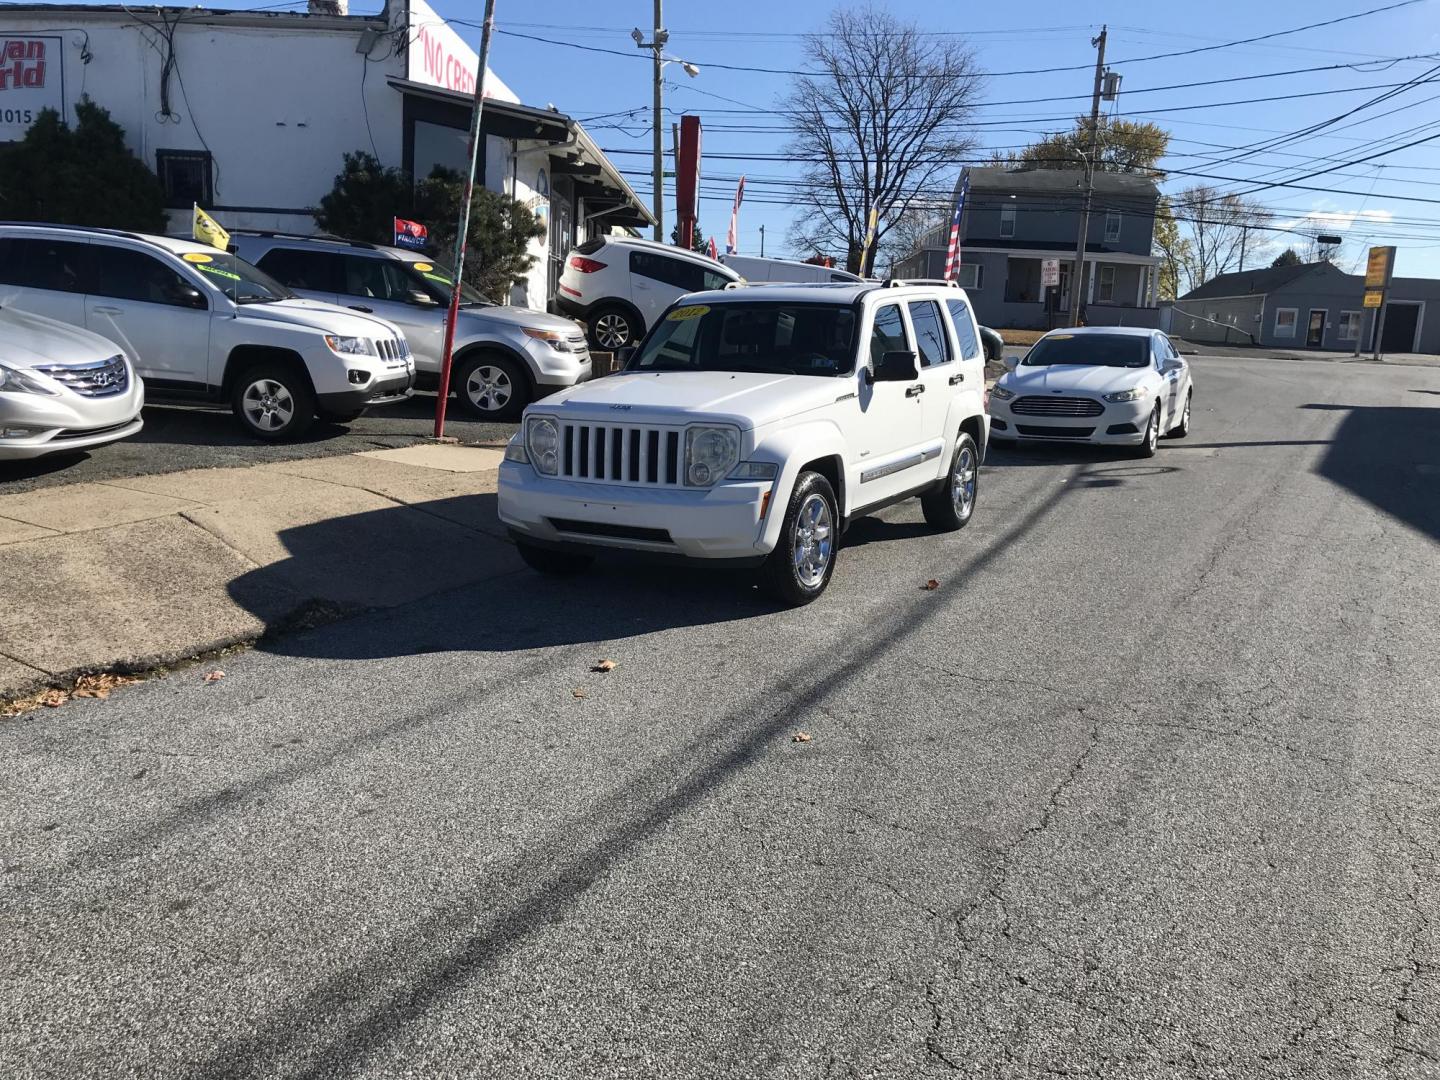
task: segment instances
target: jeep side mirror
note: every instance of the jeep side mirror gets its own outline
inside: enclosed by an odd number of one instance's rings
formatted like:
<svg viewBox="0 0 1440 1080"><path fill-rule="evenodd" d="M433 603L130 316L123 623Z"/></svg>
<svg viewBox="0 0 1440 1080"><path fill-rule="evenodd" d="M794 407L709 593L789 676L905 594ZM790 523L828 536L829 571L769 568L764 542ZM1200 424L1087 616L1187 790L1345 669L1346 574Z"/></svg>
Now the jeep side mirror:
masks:
<svg viewBox="0 0 1440 1080"><path fill-rule="evenodd" d="M1003 337L996 331L986 326L979 326L986 361L990 363L997 363L1001 361L1004 345Z"/></svg>
<svg viewBox="0 0 1440 1080"><path fill-rule="evenodd" d="M203 309L207 308L207 303L201 291L193 285L178 282L165 291L167 298L178 306L183 306L198 309Z"/></svg>
<svg viewBox="0 0 1440 1080"><path fill-rule="evenodd" d="M1021 361L1021 357L1014 355L1004 357L1003 365L1008 372L1015 372Z"/></svg>
<svg viewBox="0 0 1440 1080"><path fill-rule="evenodd" d="M913 381L918 378L917 355L914 351L886 351L879 359L869 377L871 383L886 382Z"/></svg>

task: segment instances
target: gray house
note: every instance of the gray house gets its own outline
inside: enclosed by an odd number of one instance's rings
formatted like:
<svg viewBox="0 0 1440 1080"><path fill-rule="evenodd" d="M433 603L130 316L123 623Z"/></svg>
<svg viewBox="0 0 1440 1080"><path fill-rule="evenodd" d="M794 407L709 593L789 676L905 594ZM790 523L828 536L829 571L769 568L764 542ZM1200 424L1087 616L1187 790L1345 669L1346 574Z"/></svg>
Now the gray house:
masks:
<svg viewBox="0 0 1440 1080"><path fill-rule="evenodd" d="M961 269L956 277L972 298L979 320L987 325L1021 329L1043 329L1068 322L1072 299L1071 277L1083 202L1084 173L1079 170L1010 170L999 167L971 167L961 176L970 180L961 228ZM1158 190L1152 180L1136 175L1098 171L1087 238L1085 275L1082 291L1085 321L1092 325L1158 326L1157 299L1160 258L1151 253ZM948 222L926 234L917 250L894 264L894 276L904 278L940 278L943 274L949 235ZM1049 298L1041 284L1042 261L1048 258L1060 261L1060 285Z"/></svg>
<svg viewBox="0 0 1440 1080"><path fill-rule="evenodd" d="M1363 309L1363 276L1345 273L1327 262L1221 274L1177 300L1169 332L1199 342L1252 340L1262 346L1335 350L1372 349L1376 311ZM1386 303L1381 345L1382 352L1440 352L1440 279L1394 278ZM1431 319L1425 319L1427 305L1431 310Z"/></svg>

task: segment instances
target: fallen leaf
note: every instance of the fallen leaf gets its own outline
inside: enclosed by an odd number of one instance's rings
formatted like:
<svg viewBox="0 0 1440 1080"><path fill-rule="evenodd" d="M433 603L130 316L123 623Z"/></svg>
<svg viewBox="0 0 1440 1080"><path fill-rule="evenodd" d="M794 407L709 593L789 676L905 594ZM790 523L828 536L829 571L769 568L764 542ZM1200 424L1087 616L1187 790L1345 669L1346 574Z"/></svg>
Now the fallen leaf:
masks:
<svg viewBox="0 0 1440 1080"><path fill-rule="evenodd" d="M803 743L807 743L812 741L812 737L808 732L800 731L792 736L792 742Z"/></svg>
<svg viewBox="0 0 1440 1080"><path fill-rule="evenodd" d="M587 692L583 689L577 688L572 691L573 696L578 699L583 699L587 697Z"/></svg>
<svg viewBox="0 0 1440 1080"><path fill-rule="evenodd" d="M215 682L225 678L225 671L217 669L209 672L203 677L203 681L208 682Z"/></svg>
<svg viewBox="0 0 1440 1080"><path fill-rule="evenodd" d="M615 669L617 662L611 659L604 659L591 667L591 671L597 673L607 673Z"/></svg>
<svg viewBox="0 0 1440 1080"><path fill-rule="evenodd" d="M37 700L40 705L53 708L58 707L66 702L70 695L64 690L53 688L43 692L38 696Z"/></svg>
<svg viewBox="0 0 1440 1080"><path fill-rule="evenodd" d="M105 700L115 688L139 682L137 677L105 673L100 674L83 676L76 683L72 696L78 698L92 698Z"/></svg>
<svg viewBox="0 0 1440 1080"><path fill-rule="evenodd" d="M925 591L933 591L938 589L940 583L935 579L930 579L921 587Z"/></svg>

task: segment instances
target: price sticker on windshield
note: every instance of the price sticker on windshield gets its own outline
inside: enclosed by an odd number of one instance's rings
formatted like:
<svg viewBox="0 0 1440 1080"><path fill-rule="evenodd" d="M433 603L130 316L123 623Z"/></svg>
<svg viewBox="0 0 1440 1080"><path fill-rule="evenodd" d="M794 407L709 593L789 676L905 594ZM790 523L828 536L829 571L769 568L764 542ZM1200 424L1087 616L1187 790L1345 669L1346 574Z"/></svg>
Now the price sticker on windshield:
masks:
<svg viewBox="0 0 1440 1080"><path fill-rule="evenodd" d="M428 273L434 269L433 265L428 263L420 262L414 264L414 269L422 273Z"/></svg>
<svg viewBox="0 0 1440 1080"><path fill-rule="evenodd" d="M200 264L196 267L206 273L236 281L241 281L242 279L240 275L213 265L204 264Z"/></svg>
<svg viewBox="0 0 1440 1080"><path fill-rule="evenodd" d="M208 254L199 252L190 252L185 254L181 257L186 261L193 264L207 264L213 262L213 257Z"/></svg>
<svg viewBox="0 0 1440 1080"><path fill-rule="evenodd" d="M675 309L667 317L667 321L686 321L700 317L712 310L706 305L693 305Z"/></svg>

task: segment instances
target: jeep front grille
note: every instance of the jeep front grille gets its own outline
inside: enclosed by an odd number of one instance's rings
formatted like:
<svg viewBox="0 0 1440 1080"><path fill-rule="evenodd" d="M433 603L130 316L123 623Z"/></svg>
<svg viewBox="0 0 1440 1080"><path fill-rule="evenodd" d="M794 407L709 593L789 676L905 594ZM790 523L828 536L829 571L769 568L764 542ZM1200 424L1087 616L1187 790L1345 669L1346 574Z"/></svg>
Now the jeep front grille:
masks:
<svg viewBox="0 0 1440 1080"><path fill-rule="evenodd" d="M377 339L376 344L381 359L387 368L394 368L403 367L406 358L410 352L407 342L403 339Z"/></svg>
<svg viewBox="0 0 1440 1080"><path fill-rule="evenodd" d="M562 422L560 426L560 450L559 475L566 479L611 483L657 486L679 486L681 482L682 432L676 429L622 425Z"/></svg>
<svg viewBox="0 0 1440 1080"><path fill-rule="evenodd" d="M42 373L59 382L81 396L94 397L112 396L124 392L130 383L128 369L121 354L102 361L80 364L60 364L36 366L35 370Z"/></svg>

